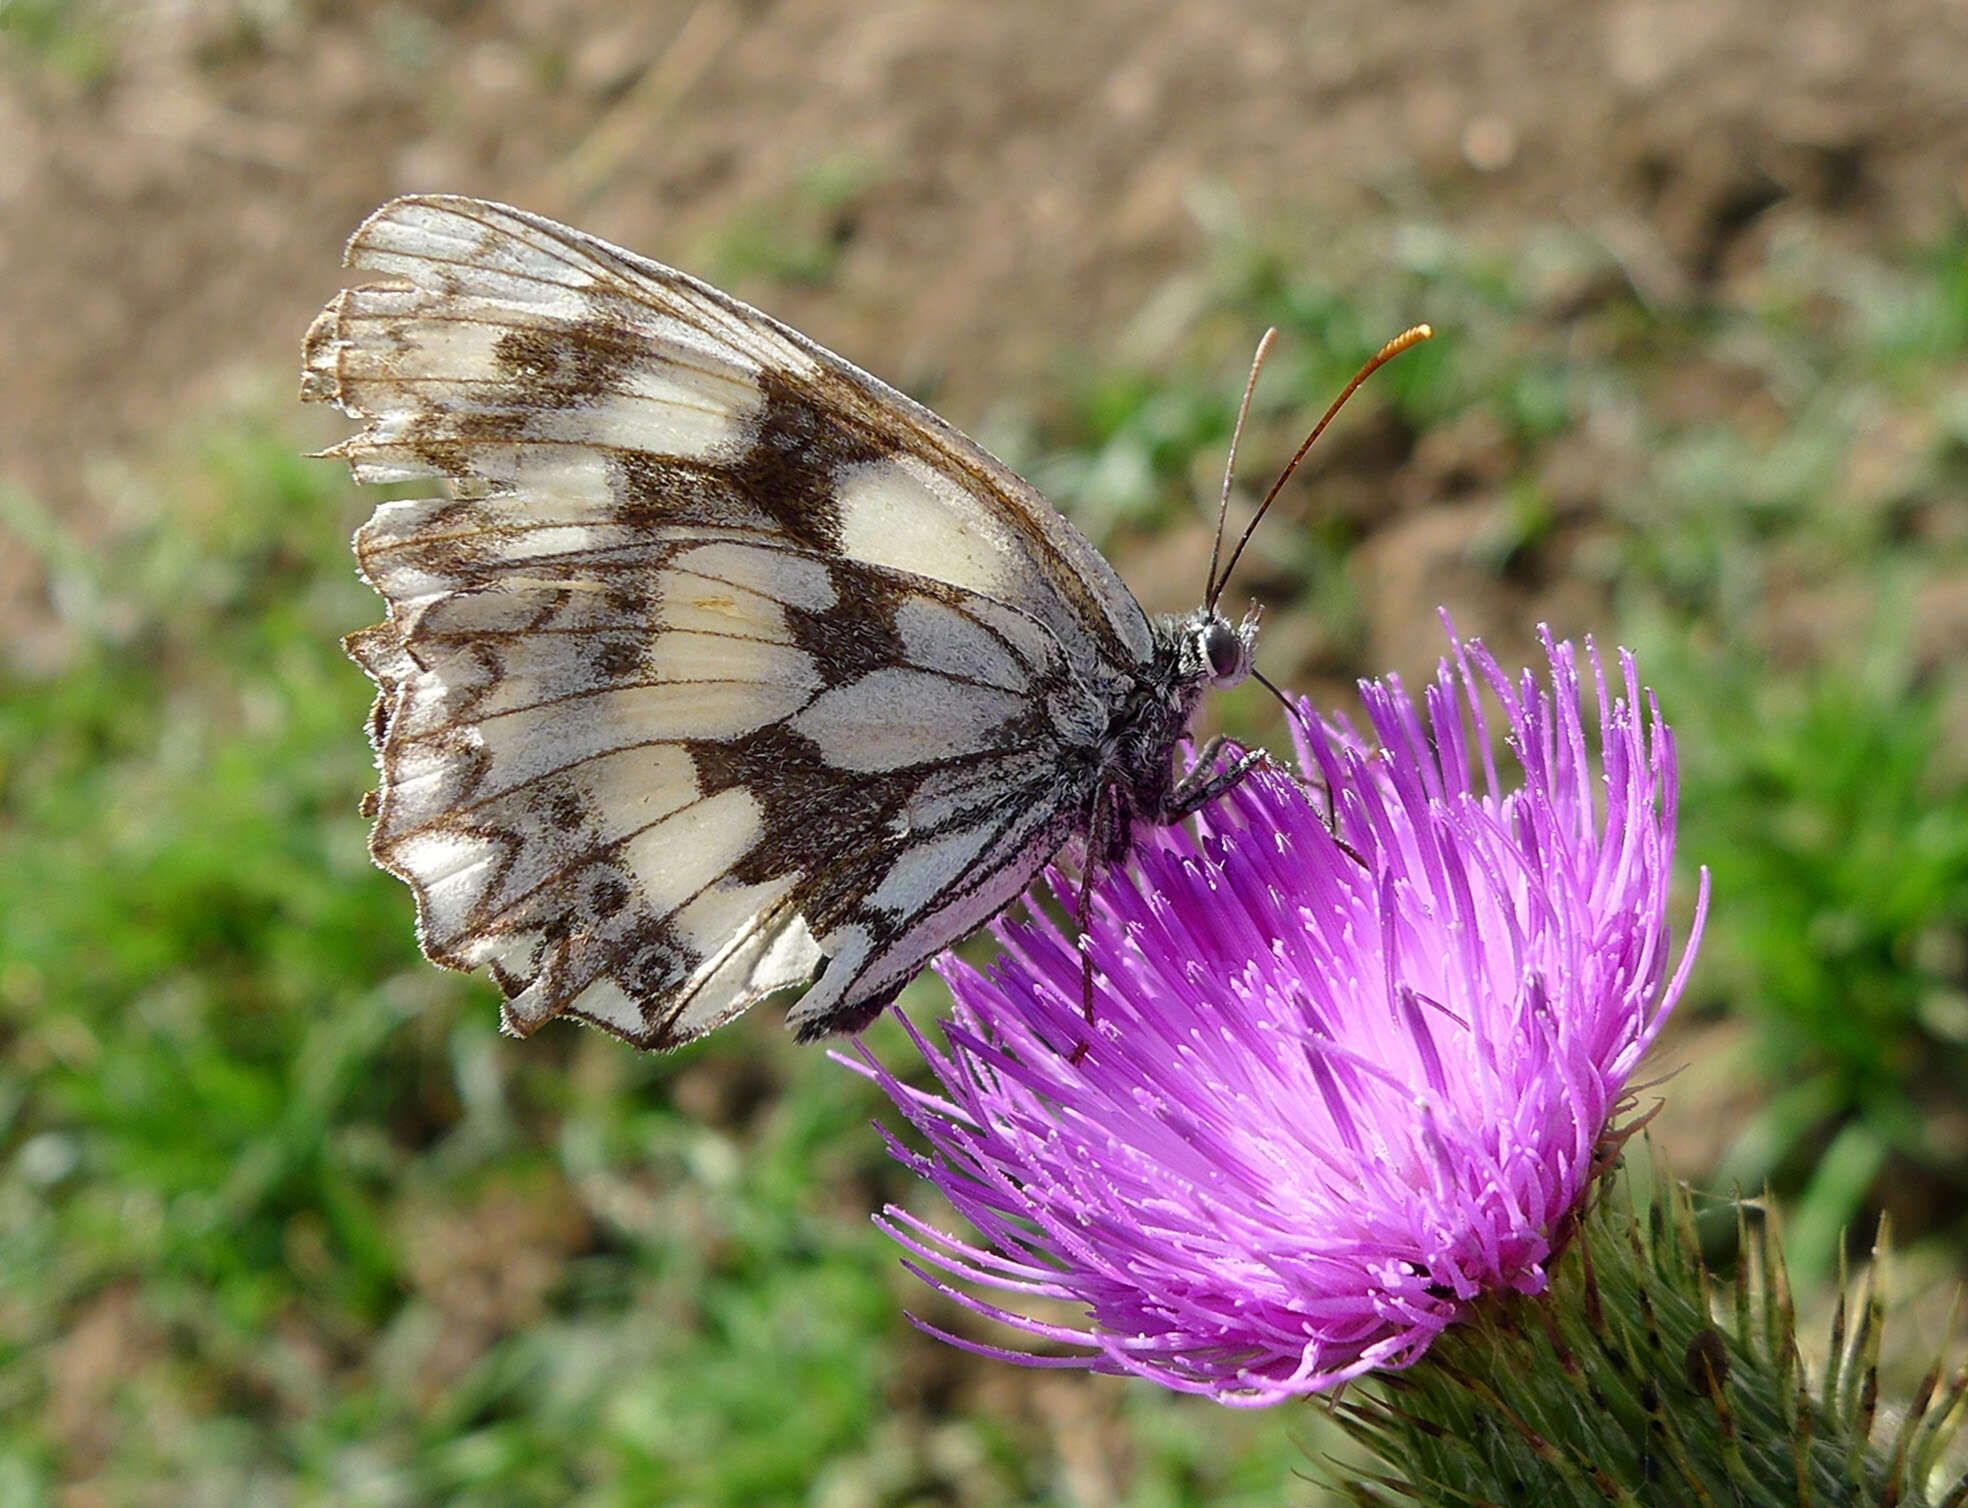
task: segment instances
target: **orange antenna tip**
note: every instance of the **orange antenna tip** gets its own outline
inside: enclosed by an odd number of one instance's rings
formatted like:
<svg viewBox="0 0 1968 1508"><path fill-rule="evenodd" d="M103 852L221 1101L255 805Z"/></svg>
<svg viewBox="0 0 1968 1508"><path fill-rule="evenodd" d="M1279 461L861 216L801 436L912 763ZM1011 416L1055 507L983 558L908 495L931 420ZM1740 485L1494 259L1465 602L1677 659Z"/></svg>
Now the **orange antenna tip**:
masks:
<svg viewBox="0 0 1968 1508"><path fill-rule="evenodd" d="M1412 326L1384 344L1359 370L1328 408L1268 491L1219 574L1216 569L1217 552L1213 551L1207 605L1213 609L1258 525L1312 446L1355 391L1378 369L1396 356L1433 335L1432 326L1424 323ZM1270 331L1259 347L1259 366L1270 343ZM1248 407L1250 386L1255 382L1256 366L1246 390L1245 406ZM1218 546L1220 550L1223 512L1219 513ZM1226 473L1225 504L1227 509L1228 477Z"/></svg>

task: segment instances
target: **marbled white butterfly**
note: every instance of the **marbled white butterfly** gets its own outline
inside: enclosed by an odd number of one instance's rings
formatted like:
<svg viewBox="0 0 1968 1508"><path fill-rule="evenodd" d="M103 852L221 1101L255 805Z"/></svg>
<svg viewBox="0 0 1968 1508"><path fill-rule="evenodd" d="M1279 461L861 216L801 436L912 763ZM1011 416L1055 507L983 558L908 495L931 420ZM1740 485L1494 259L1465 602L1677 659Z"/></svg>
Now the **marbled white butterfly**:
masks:
<svg viewBox="0 0 1968 1508"><path fill-rule="evenodd" d="M382 503L354 539L361 572L387 602L387 620L345 641L380 690L370 720L380 787L367 801L375 861L415 891L421 947L439 965L490 969L516 1034L570 1014L646 1048L670 1047L705 1033L768 994L812 982L789 1017L802 1038L859 1029L933 957L1009 904L1071 838L1092 866L1124 860L1134 821L1176 821L1240 778L1259 755L1175 777L1173 759L1204 692L1250 675L1256 622L1224 617L1215 562L1204 607L1151 621L1107 562L1035 489L927 410L811 341L698 280L531 213L462 197L405 197L381 208L350 239L347 264L388 280L346 289L319 316L306 337L303 397L331 402L363 427L334 449L363 483L444 477L448 497Z"/></svg>

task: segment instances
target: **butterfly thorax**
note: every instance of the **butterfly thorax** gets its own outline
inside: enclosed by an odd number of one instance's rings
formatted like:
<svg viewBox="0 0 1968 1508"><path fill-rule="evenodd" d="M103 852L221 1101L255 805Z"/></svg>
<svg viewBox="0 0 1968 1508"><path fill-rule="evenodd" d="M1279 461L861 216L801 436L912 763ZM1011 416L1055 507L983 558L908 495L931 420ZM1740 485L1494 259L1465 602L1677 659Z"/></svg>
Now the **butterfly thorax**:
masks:
<svg viewBox="0 0 1968 1508"><path fill-rule="evenodd" d="M1132 817L1167 823L1182 814L1173 759L1207 691L1237 684L1250 675L1257 624L1253 616L1235 625L1218 610L1204 606L1185 614L1161 615L1151 621L1152 657L1127 696L1118 702L1100 746L1101 792L1095 800L1119 797L1121 821L1112 842L1123 850Z"/></svg>

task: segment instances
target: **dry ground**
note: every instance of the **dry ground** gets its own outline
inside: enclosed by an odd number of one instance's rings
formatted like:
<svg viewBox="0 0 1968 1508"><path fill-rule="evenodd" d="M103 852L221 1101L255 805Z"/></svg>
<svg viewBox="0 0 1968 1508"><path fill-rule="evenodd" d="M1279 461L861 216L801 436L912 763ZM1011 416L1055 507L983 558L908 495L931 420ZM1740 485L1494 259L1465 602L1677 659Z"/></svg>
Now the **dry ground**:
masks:
<svg viewBox="0 0 1968 1508"><path fill-rule="evenodd" d="M402 190L465 190L548 210L665 259L701 266L714 237L745 217L797 212L830 270L823 290L768 277L752 290L791 320L968 421L1044 376L1063 350L1106 354L1155 289L1198 257L1197 185L1229 185L1255 225L1420 213L1462 235L1507 237L1529 223L1566 223L1602 236L1649 295L1684 299L1753 264L1754 239L1802 216L1830 239L1897 245L1962 213L1968 178L1968 8L1955 0L1796 4L1791 0L1643 0L1580 6L1522 0L1181 4L1134 0L978 5L932 0L718 0L626 6L587 0L341 5L224 0L58 6L36 32L20 0L0 90L0 472L88 527L91 468L184 420L245 374L285 373L309 316L336 283L339 242L375 203ZM29 627L40 585L20 558L0 565L9 621Z"/></svg>

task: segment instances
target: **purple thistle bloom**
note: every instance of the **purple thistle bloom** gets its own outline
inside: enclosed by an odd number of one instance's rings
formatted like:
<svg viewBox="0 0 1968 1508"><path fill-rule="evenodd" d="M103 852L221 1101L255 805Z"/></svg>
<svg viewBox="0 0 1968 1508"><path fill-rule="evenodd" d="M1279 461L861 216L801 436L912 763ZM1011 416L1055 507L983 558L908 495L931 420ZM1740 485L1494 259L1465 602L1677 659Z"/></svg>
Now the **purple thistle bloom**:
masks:
<svg viewBox="0 0 1968 1508"><path fill-rule="evenodd" d="M1412 1361L1481 1294L1539 1292L1630 1076L1684 984L1693 940L1671 977L1667 909L1675 798L1673 739L1622 652L1623 697L1613 702L1591 646L1603 779L1589 764L1574 651L1545 637L1551 691L1528 672L1514 685L1479 644L1457 643L1425 694L1426 723L1398 681L1362 684L1374 744L1306 709L1300 763L1331 794L1339 840L1328 827L1324 799L1278 768L1262 768L1188 827L1137 832L1134 861L1097 884L1090 929L1097 1025L1085 1024L1079 953L1043 916L1002 919L994 929L1007 951L986 975L950 958L939 965L957 1000L941 1051L910 1027L941 1092L912 1089L871 1058L865 1065L930 1147L924 1155L889 1137L891 1152L939 1187L977 1235L967 1241L892 1205L881 1223L914 1257L910 1270L959 1303L1072 1353L1042 1356L943 1337L997 1358L1140 1374L1173 1388L1256 1406ZM1479 690L1501 702L1524 783L1505 792L1490 754ZM1085 1323L1057 1323L985 1300L975 1289L1075 1305Z"/></svg>

